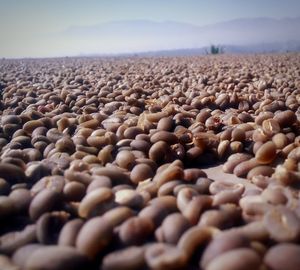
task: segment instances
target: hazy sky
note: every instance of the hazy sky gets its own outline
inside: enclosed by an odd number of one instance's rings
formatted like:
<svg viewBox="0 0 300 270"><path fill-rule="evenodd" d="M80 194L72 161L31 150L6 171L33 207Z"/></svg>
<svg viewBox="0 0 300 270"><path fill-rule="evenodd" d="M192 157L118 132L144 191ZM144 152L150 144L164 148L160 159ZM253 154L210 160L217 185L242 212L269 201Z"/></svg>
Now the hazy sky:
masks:
<svg viewBox="0 0 300 270"><path fill-rule="evenodd" d="M63 32L70 27L75 26L84 26L95 25L107 22L119 20L129 20L144 19L158 21L164 21L169 20L173 21L186 22L198 25L205 25L237 18L250 17L271 17L276 18L300 16L300 0L294 0L183 0L74 0L0 0L0 57L28 57L59 56L76 53L74 45L72 50L68 51L68 45L63 39L57 40L56 35Z"/></svg>

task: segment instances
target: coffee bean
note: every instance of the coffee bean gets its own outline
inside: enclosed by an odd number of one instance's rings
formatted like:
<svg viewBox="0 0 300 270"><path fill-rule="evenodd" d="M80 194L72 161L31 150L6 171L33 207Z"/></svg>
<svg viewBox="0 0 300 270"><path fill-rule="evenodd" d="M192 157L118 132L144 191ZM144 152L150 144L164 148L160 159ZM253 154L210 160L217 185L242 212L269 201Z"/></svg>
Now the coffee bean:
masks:
<svg viewBox="0 0 300 270"><path fill-rule="evenodd" d="M43 247L43 245L34 243L36 244L30 244L24 245L16 250L13 255L12 258L13 263L19 267L21 268L25 266L28 259L31 254L35 251Z"/></svg>
<svg viewBox="0 0 300 270"><path fill-rule="evenodd" d="M81 252L90 258L93 258L105 248L109 244L112 237L113 229L111 224L105 219L101 217L96 217L87 221L82 227L77 237L76 242L76 248Z"/></svg>
<svg viewBox="0 0 300 270"><path fill-rule="evenodd" d="M298 269L298 264L299 266L300 260L299 255L300 249L299 245L290 243L283 243L274 246L269 249L264 258L264 262L266 266L273 270L285 269L288 270L294 270Z"/></svg>
<svg viewBox="0 0 300 270"><path fill-rule="evenodd" d="M186 266L187 262L187 258L186 254L176 247L171 245L161 243L157 243L151 245L146 249L145 256L146 261L148 266L152 269L164 269L168 268L175 269L184 269Z"/></svg>
<svg viewBox="0 0 300 270"><path fill-rule="evenodd" d="M251 249L249 248L239 248L234 250L228 251L219 256L213 260L209 263L206 269L209 270L216 270L220 269L229 270L229 269L244 270L259 269L259 268L261 264L261 259L257 253Z"/></svg>
<svg viewBox="0 0 300 270"><path fill-rule="evenodd" d="M130 246L132 247L123 248L125 249L115 251L110 253L104 257L102 262L101 269L106 270L116 270L120 269L129 270L137 270L142 268L145 267L145 260L144 256L145 250L143 247Z"/></svg>
<svg viewBox="0 0 300 270"><path fill-rule="evenodd" d="M256 160L261 164L268 164L272 162L276 157L276 145L272 142L271 141L262 145L258 150L255 155Z"/></svg>
<svg viewBox="0 0 300 270"><path fill-rule="evenodd" d="M149 178L153 177L153 171L151 167L149 165L145 164L137 164L132 170L130 176L132 182L136 184Z"/></svg>
<svg viewBox="0 0 300 270"><path fill-rule="evenodd" d="M29 207L29 214L31 219L35 221L36 220L43 214L50 211L54 209L58 206L61 201L61 197L60 194L52 190L48 189L43 189L45 190L40 191L32 200Z"/></svg>
<svg viewBox="0 0 300 270"><path fill-rule="evenodd" d="M105 212L106 208L111 208L111 203L113 202L114 198L114 193L113 195L111 188L101 187L90 192L84 197L80 203L78 211L80 217L85 218L86 218L97 215L101 213Z"/></svg>
<svg viewBox="0 0 300 270"><path fill-rule="evenodd" d="M12 164L4 163L0 163L0 173L1 177L7 181L8 183L12 185L13 184L26 181L26 176L23 170L17 166Z"/></svg>
<svg viewBox="0 0 300 270"><path fill-rule="evenodd" d="M83 269L89 269L90 264L86 256L85 256L74 248L70 247L58 246L49 245L51 246L46 246L36 250L30 255L26 262L25 269L42 269L46 266L50 270L55 270L72 269L76 270Z"/></svg>
<svg viewBox="0 0 300 270"><path fill-rule="evenodd" d="M270 234L270 237L279 242L295 241L298 240L300 233L300 221L296 214L292 211L286 207L282 206L276 206L271 208L268 212L266 212L263 219L265 226Z"/></svg>
<svg viewBox="0 0 300 270"><path fill-rule="evenodd" d="M181 236L190 226L190 224L188 220L182 215L178 213L174 213L166 217L163 222L161 226L161 230L163 241L167 243L176 245Z"/></svg>
<svg viewBox="0 0 300 270"><path fill-rule="evenodd" d="M120 226L119 237L121 242L125 245L139 245L143 243L149 236L153 231L154 230L154 226L153 222L149 219L145 217L132 217L128 219Z"/></svg>
<svg viewBox="0 0 300 270"><path fill-rule="evenodd" d="M5 234L0 237L0 252L6 254L11 254L19 248L23 246L24 245L29 244L35 241L36 241L36 225L27 225L23 230L19 231L10 232Z"/></svg>
<svg viewBox="0 0 300 270"><path fill-rule="evenodd" d="M225 232L227 231L224 232L219 234L214 238L211 241L204 251L204 252L201 258L201 266L203 269L206 268L209 263L222 254L227 252L238 248L249 247L250 243L249 239L242 234L234 231Z"/></svg>
<svg viewBox="0 0 300 270"><path fill-rule="evenodd" d="M49 245L50 244L57 244L59 234L62 228L67 221L69 217L68 213L62 212L52 212L50 213L46 213L41 216L37 221L37 226L36 231L37 239L40 243Z"/></svg>

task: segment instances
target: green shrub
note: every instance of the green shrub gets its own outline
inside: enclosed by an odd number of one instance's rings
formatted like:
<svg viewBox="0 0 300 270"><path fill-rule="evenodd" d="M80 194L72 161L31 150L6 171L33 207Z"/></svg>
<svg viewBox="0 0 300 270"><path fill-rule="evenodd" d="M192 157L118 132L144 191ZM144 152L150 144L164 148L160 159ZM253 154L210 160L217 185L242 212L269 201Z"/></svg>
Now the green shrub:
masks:
<svg viewBox="0 0 300 270"><path fill-rule="evenodd" d="M215 55L224 53L223 47L222 47L219 45L211 45L209 49L209 53L207 50L206 53L208 54Z"/></svg>

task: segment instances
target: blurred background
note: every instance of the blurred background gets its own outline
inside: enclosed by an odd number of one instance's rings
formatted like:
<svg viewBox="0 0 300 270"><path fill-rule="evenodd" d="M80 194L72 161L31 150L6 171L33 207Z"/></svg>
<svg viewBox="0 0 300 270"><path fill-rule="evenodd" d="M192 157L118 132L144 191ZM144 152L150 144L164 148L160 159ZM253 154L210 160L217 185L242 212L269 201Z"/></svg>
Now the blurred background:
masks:
<svg viewBox="0 0 300 270"><path fill-rule="evenodd" d="M120 0L29 0L25 1L11 0L0 0L0 57L12 58L25 57L95 56L127 54L134 55L182 55L211 53L211 46L215 45L219 49L217 53L277 52L300 51L300 0L254 0L250 1L232 0L212 0L208 1L200 0Z"/></svg>

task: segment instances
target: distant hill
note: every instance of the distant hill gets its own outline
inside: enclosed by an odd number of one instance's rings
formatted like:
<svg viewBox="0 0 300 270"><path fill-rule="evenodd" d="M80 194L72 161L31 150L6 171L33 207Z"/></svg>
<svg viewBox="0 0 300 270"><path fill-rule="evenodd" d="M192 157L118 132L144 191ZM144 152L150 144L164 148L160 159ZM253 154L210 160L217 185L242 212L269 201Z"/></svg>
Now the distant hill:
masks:
<svg viewBox="0 0 300 270"><path fill-rule="evenodd" d="M171 51L175 50L179 53L187 54L198 51L203 53L203 47L213 44L219 44L225 47L225 52L254 52L277 51L299 51L300 37L300 17L292 18L275 19L269 18L244 18L203 26L199 26L185 23L169 21L161 22L156 22L147 20L119 21L91 26L74 26L59 34L59 38L65 38L80 45L82 54L139 53L147 51L165 51L166 54ZM197 48L190 50L184 49L187 48Z"/></svg>

